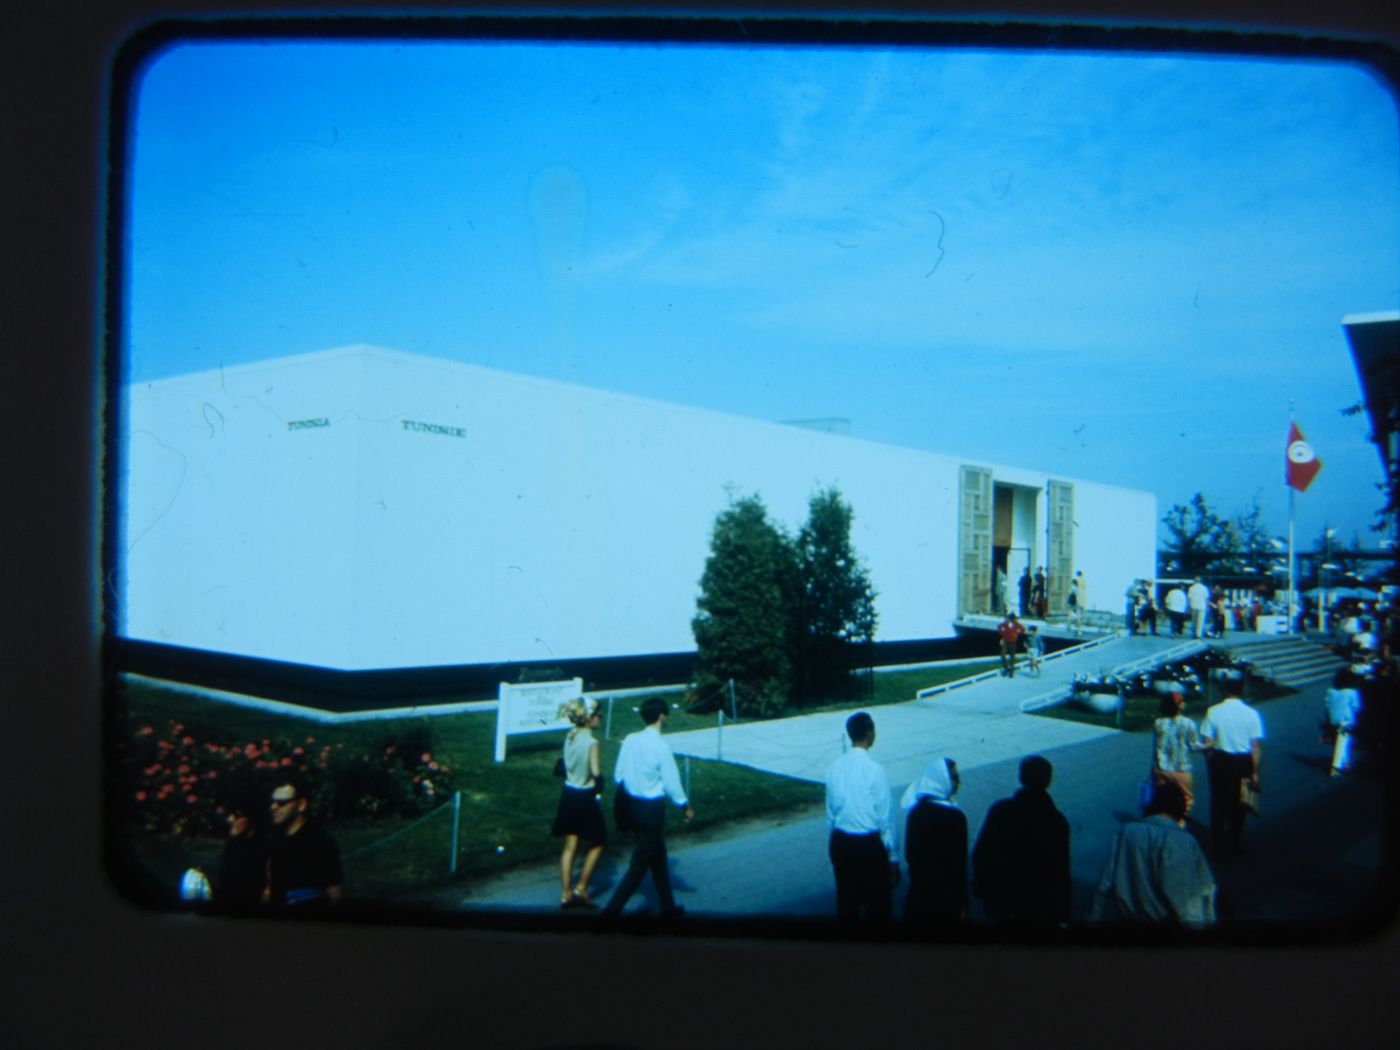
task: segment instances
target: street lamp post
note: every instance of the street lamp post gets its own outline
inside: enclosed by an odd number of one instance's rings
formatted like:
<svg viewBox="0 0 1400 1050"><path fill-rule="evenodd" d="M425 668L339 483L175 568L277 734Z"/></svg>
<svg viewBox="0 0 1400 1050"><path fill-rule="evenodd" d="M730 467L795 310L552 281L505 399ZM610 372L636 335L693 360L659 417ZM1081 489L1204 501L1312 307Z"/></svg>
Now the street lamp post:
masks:
<svg viewBox="0 0 1400 1050"><path fill-rule="evenodd" d="M1333 528L1325 528L1324 533L1324 561L1319 565L1318 578L1319 600L1317 615L1317 629L1320 634L1325 631L1324 620L1327 594L1326 581L1326 572L1329 567L1330 559L1330 541L1335 532Z"/></svg>

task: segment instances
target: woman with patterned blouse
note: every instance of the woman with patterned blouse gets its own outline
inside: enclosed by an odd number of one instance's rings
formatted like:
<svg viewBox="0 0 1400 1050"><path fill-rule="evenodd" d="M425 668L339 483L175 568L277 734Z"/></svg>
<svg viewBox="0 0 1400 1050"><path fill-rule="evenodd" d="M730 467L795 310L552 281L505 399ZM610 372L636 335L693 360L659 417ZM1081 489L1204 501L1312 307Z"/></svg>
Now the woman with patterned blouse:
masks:
<svg viewBox="0 0 1400 1050"><path fill-rule="evenodd" d="M1167 682L1158 686L1162 691L1161 716L1154 722L1153 731L1154 744L1152 774L1153 783L1174 782L1180 787L1185 798L1186 813L1189 813L1193 802L1192 752L1203 750L1203 746L1196 723L1181 713L1185 695L1179 682Z"/></svg>

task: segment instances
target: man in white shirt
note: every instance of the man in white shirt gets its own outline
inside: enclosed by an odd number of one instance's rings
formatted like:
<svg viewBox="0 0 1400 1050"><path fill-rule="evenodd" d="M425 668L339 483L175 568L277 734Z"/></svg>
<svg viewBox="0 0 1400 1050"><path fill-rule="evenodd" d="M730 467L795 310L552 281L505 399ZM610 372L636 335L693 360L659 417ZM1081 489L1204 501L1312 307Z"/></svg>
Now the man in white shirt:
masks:
<svg viewBox="0 0 1400 1050"><path fill-rule="evenodd" d="M1200 728L1200 735L1207 749L1207 770L1211 796L1210 803L1211 834L1214 858L1218 862L1239 851L1246 812L1241 800L1241 784L1247 780L1254 791L1258 790L1264 728L1258 712L1243 701L1243 676L1237 672L1229 672L1221 679L1222 701L1208 709Z"/></svg>
<svg viewBox="0 0 1400 1050"><path fill-rule="evenodd" d="M1192 624L1193 638L1200 639L1204 636L1205 626L1205 616L1209 598L1209 590L1198 576L1189 587L1186 596Z"/></svg>
<svg viewBox="0 0 1400 1050"><path fill-rule="evenodd" d="M900 876L896 832L890 786L885 771L868 754L875 741L875 724L869 714L860 711L848 718L846 728L852 747L830 767L826 779L826 812L830 831L829 852L836 883L838 920L856 922L863 913L866 919L877 924L889 923L892 911L892 891Z"/></svg>
<svg viewBox="0 0 1400 1050"><path fill-rule="evenodd" d="M684 914L684 908L676 904L671 887L664 835L666 798L683 809L684 819L689 822L694 814L682 786L673 751L661 738L667 716L666 700L652 696L641 704L640 713L646 728L628 735L621 746L615 770L616 791L627 795L619 800L619 805L637 839L629 866L602 913L604 919L615 919L648 872L652 877L663 918L676 918Z"/></svg>
<svg viewBox="0 0 1400 1050"><path fill-rule="evenodd" d="M1165 605L1170 621L1172 636L1178 636L1183 633L1188 607L1186 594L1180 587L1172 586L1165 595Z"/></svg>

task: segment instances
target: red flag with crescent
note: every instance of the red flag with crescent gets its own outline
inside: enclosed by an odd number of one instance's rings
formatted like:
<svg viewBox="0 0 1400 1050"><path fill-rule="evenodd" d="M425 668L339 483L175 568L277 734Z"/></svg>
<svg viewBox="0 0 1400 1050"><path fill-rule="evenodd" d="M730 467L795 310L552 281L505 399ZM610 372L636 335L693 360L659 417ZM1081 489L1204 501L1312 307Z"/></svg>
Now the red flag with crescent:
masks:
<svg viewBox="0 0 1400 1050"><path fill-rule="evenodd" d="M1322 463L1316 456L1297 425L1291 423L1286 452L1286 484L1299 492L1306 490L1322 467Z"/></svg>

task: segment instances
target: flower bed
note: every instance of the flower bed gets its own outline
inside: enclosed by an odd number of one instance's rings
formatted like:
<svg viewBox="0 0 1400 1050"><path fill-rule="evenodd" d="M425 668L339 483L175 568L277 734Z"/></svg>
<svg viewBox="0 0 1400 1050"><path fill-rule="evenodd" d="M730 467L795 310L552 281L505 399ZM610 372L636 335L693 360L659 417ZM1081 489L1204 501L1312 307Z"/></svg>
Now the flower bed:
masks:
<svg viewBox="0 0 1400 1050"><path fill-rule="evenodd" d="M318 741L314 735L267 737L250 741L230 738L171 719L163 725L139 725L117 744L123 794L135 826L144 831L185 835L222 835L226 829L225 810L234 797L246 793L263 800L280 779L299 776L309 785L312 813L322 819L401 817L421 813L451 794L452 770L433 756L428 730L413 728L386 739L376 749L350 749L340 742Z"/></svg>

